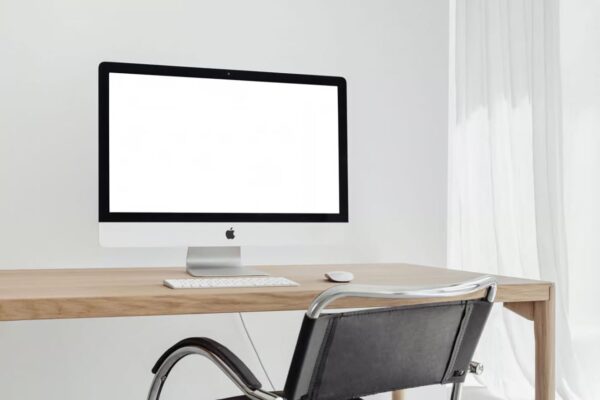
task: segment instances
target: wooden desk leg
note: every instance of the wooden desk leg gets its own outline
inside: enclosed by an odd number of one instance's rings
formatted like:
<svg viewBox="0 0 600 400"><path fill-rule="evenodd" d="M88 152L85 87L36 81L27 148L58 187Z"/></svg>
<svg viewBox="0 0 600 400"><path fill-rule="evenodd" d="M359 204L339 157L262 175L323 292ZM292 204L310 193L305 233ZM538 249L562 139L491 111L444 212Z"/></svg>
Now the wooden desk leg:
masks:
<svg viewBox="0 0 600 400"><path fill-rule="evenodd" d="M551 286L549 300L546 301L534 302L533 307L534 332L535 336L535 400L555 400L555 291L554 286Z"/></svg>
<svg viewBox="0 0 600 400"><path fill-rule="evenodd" d="M405 400L405 391L403 390L392 391L392 400Z"/></svg>

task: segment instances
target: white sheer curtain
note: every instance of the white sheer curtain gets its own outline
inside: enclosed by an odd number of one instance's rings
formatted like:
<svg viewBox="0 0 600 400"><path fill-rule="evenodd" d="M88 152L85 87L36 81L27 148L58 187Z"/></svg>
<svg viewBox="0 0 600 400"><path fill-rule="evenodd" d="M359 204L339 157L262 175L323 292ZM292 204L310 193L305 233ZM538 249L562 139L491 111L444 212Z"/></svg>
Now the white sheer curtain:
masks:
<svg viewBox="0 0 600 400"><path fill-rule="evenodd" d="M563 111L566 228L567 236L570 286L569 297L569 318L573 327L574 343L584 370L592 371L587 375L597 378L588 383L595 399L600 399L600 344L600 299L598 287L600 280L600 248L599 244L600 220L600 0L565 0L560 2L561 71Z"/></svg>
<svg viewBox="0 0 600 400"><path fill-rule="evenodd" d="M557 290L557 398L591 400L572 350L571 337L567 321L569 274L564 222L561 99L558 0L454 0L451 47L449 164L448 261L450 267L555 281ZM485 383L492 392L504 399L533 399L534 357L531 324L500 308L495 308L478 355L486 366Z"/></svg>

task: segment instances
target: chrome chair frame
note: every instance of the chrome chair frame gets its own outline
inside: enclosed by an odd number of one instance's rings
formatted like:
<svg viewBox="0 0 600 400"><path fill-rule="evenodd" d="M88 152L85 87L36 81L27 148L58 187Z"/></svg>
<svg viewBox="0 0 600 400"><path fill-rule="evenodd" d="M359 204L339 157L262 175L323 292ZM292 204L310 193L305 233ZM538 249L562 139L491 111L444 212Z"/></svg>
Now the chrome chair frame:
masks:
<svg viewBox="0 0 600 400"><path fill-rule="evenodd" d="M444 298L467 295L482 290L489 289L485 299L490 302L494 301L497 290L497 283L492 277L486 276L454 284L446 285L421 287L399 286L361 285L351 284L335 286L326 290L316 297L310 305L306 314L310 319L316 319L327 305L337 299L345 297L383 298L394 299Z"/></svg>
<svg viewBox="0 0 600 400"><path fill-rule="evenodd" d="M248 397L255 400L280 400L281 397L273 393L257 389L255 390L248 387L233 370L226 365L224 361L215 354L205 349L201 349L194 346L187 346L179 349L172 353L162 364L156 373L152 383L148 397L148 400L155 400L159 399L162 389L170 371L175 364L185 357L192 354L204 356L214 363L218 368L222 370L229 379Z"/></svg>
<svg viewBox="0 0 600 400"><path fill-rule="evenodd" d="M344 284L327 289L315 298L309 307L306 314L308 318L317 319L326 306L335 300L346 297L387 298L394 299L411 299L428 298L432 299L462 296L488 289L485 299L489 302L493 302L497 292L497 284L494 278L486 276L454 284L430 287L398 286L362 285L354 284ZM248 398L255 400L284 400L278 394L263 390L250 388L243 381L218 355L208 350L193 345L176 350L165 359L156 372L148 396L148 400L158 400L169 373L175 364L183 358L192 354L204 356L217 365ZM459 400L462 392L462 383L454 383L452 389L451 400ZM479 375L483 370L483 365L471 361L469 372Z"/></svg>

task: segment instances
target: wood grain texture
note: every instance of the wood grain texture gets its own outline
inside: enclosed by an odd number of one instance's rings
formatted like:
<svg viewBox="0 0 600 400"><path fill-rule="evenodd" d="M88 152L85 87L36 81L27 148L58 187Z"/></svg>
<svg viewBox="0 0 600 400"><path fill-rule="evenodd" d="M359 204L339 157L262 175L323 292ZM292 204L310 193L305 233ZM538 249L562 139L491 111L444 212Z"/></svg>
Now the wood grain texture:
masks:
<svg viewBox="0 0 600 400"><path fill-rule="evenodd" d="M506 304L505 302L504 307L512 311L518 315L530 321L534 321L534 302L511 302Z"/></svg>
<svg viewBox="0 0 600 400"><path fill-rule="evenodd" d="M407 392L403 390L392 391L392 400L405 400L406 398L405 393Z"/></svg>
<svg viewBox="0 0 600 400"><path fill-rule="evenodd" d="M535 351L535 400L555 400L555 297L554 286L550 286L549 291L550 295L548 300L535 302L533 311L534 321Z"/></svg>
<svg viewBox="0 0 600 400"><path fill-rule="evenodd" d="M481 275L476 273L404 264L350 264L344 265L283 266L263 266L259 268L275 276L283 276L300 283L299 287L204 289L172 290L161 285L165 278L188 278L183 268L156 268L20 270L10 270L0 271L0 320L25 320L71 318L134 316L293 310L305 310L316 295L335 284L325 281L323 275L326 271L343 270L352 272L355 276L354 283L368 284L431 285L455 283ZM496 302L527 302L548 300L551 283L498 276L499 286ZM332 303L333 308L395 305L431 302L428 298L412 301L396 300L348 298ZM479 298L484 293L477 293L463 298Z"/></svg>

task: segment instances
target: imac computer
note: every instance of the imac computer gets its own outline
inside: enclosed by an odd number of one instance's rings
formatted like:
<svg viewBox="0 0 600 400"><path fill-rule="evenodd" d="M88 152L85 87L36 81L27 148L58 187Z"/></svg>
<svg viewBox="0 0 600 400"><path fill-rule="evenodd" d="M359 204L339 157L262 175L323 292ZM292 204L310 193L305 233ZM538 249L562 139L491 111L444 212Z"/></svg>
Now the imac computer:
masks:
<svg viewBox="0 0 600 400"><path fill-rule="evenodd" d="M261 273L242 265L240 246L325 245L342 240L348 216L346 81L337 77L103 62L99 67L99 229L101 245L112 247L187 247L187 270L193 276L255 275Z"/></svg>

